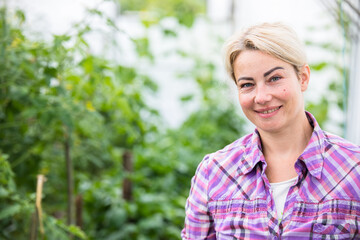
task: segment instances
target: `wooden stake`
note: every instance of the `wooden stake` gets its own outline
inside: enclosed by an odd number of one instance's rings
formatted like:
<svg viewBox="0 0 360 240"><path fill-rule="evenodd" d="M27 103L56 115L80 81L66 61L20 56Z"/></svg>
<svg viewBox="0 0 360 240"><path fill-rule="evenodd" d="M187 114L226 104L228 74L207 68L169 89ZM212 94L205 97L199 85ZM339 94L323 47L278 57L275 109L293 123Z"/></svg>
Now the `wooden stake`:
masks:
<svg viewBox="0 0 360 240"><path fill-rule="evenodd" d="M73 176L73 171L72 160L70 156L70 141L69 136L66 132L65 136L64 147L64 151L66 163L67 181L67 189L68 199L67 218L67 224L70 225L74 224L74 208L73 203L74 205L74 198L73 193L74 189Z"/></svg>
<svg viewBox="0 0 360 240"><path fill-rule="evenodd" d="M44 175L37 175L37 183L36 200L36 206L38 218L39 223L40 233L42 235L42 239L44 235L44 230L42 218L42 209L41 205L42 197L43 184L45 180L45 179Z"/></svg>
<svg viewBox="0 0 360 240"><path fill-rule="evenodd" d="M37 239L38 225L38 215L36 207L35 206L35 211L32 215L31 231L30 234L30 240L35 240Z"/></svg>
<svg viewBox="0 0 360 240"><path fill-rule="evenodd" d="M83 200L82 195L78 195L76 198L75 204L76 208L76 224L81 230L83 226L82 216Z"/></svg>
<svg viewBox="0 0 360 240"><path fill-rule="evenodd" d="M30 240L36 240L38 235L38 227L40 232L41 238L42 240L44 237L44 228L42 218L42 208L41 204L42 200L42 196L43 184L46 180L45 176L40 174L41 175L37 175L37 181L36 194L35 211L32 216L32 222L31 227Z"/></svg>
<svg viewBox="0 0 360 240"><path fill-rule="evenodd" d="M132 155L130 151L126 150L123 155L123 165L124 173L127 174L131 173L133 170L133 162ZM131 201L132 199L132 183L130 178L129 177L125 177L123 183L123 198L128 201Z"/></svg>

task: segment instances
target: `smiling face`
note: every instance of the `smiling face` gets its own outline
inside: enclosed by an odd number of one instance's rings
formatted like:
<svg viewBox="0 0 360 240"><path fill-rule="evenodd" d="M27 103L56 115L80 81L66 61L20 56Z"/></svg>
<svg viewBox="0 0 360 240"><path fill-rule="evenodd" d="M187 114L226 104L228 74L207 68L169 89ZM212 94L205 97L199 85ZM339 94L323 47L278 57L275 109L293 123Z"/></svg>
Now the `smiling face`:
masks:
<svg viewBox="0 0 360 240"><path fill-rule="evenodd" d="M304 112L303 92L307 89L310 75L310 71L308 65L304 65L300 72L296 73L294 67L288 63L257 50L245 50L238 55L233 63L234 74L238 88L239 101L243 111L247 118L257 127L259 131L274 132L278 132L285 129L289 129L302 121L305 115Z"/></svg>

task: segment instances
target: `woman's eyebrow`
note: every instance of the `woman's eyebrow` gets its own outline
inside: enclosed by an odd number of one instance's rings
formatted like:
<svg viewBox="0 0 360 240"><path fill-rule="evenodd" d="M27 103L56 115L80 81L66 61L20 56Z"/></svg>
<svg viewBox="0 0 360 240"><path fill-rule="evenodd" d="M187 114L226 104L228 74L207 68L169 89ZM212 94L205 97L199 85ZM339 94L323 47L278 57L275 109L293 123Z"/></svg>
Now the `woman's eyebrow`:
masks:
<svg viewBox="0 0 360 240"><path fill-rule="evenodd" d="M275 67L271 69L265 73L264 72L264 77L268 76L270 74L274 71L280 69L285 69L282 67ZM239 77L237 81L239 82L241 80L245 80L254 81L254 78L250 77L241 77L240 79Z"/></svg>
<svg viewBox="0 0 360 240"><path fill-rule="evenodd" d="M278 66L276 67L275 67L269 70L263 74L264 77L268 76L270 74L274 71L280 69L285 69L282 67ZM241 77L237 79L237 83L238 82L241 80L246 80L253 81L255 80L251 77Z"/></svg>
<svg viewBox="0 0 360 240"><path fill-rule="evenodd" d="M240 77L237 81L239 82L241 80L248 80L252 81L255 80L251 77Z"/></svg>
<svg viewBox="0 0 360 240"><path fill-rule="evenodd" d="M279 67L275 67L266 72L265 72L263 76L265 77L272 73L274 71L278 69L285 69L283 67L277 66Z"/></svg>
<svg viewBox="0 0 360 240"><path fill-rule="evenodd" d="M255 80L251 77L240 77L239 79L238 77L236 84L240 84L238 83L242 80L249 81L253 81Z"/></svg>

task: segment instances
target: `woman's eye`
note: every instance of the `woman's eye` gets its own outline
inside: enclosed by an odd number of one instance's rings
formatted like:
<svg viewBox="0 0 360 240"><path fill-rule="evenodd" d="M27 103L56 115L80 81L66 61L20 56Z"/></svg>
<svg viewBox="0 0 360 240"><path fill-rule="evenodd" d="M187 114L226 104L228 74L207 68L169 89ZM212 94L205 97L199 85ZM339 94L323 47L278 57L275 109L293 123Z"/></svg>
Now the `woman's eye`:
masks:
<svg viewBox="0 0 360 240"><path fill-rule="evenodd" d="M240 88L248 88L254 85L251 83L242 83L244 84L240 84Z"/></svg>
<svg viewBox="0 0 360 240"><path fill-rule="evenodd" d="M275 76L271 78L270 81L277 81L281 79L281 77L277 76Z"/></svg>

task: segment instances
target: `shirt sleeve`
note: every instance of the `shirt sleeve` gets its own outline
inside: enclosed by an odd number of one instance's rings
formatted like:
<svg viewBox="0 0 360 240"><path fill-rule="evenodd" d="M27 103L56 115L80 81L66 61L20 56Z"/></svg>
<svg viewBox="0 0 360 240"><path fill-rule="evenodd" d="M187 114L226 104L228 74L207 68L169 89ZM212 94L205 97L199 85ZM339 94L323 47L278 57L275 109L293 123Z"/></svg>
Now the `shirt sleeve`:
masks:
<svg viewBox="0 0 360 240"><path fill-rule="evenodd" d="M185 210L186 208L185 226L181 233L182 240L187 240L216 239L216 235L214 227L214 223L211 215L208 209L208 168L207 168L209 156L208 154L199 165L196 172L194 177L192 179L191 187L189 196L187 200Z"/></svg>

